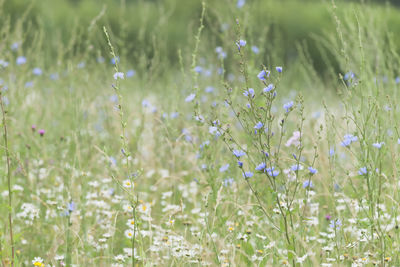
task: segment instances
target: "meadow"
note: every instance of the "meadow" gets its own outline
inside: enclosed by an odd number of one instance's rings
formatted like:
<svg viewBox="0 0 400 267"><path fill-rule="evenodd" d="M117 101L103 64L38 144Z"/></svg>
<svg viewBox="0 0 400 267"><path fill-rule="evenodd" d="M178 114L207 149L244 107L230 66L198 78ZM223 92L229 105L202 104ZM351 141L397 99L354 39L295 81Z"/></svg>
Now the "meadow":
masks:
<svg viewBox="0 0 400 267"><path fill-rule="evenodd" d="M287 1L285 6L276 1L264 1L272 13L264 14L258 1L187 1L184 9L177 0L110 3L99 8L91 1L83 1L79 9L81 17L72 29L61 19L54 21L49 16L73 18L75 10L66 4L52 14L42 2L25 7L22 0L0 1L0 105L1 109L0 260L2 266L372 266L400 266L399 162L400 141L399 122L400 58L399 53L400 9L389 4L305 1ZM144 14L129 21L130 11ZM34 16L35 12L47 12L48 16ZM299 15L293 17L287 9Z"/></svg>

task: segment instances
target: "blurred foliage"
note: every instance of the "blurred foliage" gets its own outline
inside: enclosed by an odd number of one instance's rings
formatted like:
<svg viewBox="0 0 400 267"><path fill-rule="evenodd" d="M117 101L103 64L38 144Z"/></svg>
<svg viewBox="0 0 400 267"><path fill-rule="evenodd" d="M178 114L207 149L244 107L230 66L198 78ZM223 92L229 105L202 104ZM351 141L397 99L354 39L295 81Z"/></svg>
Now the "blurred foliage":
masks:
<svg viewBox="0 0 400 267"><path fill-rule="evenodd" d="M171 0L102 0L43 0L39 1L21 0L13 0L4 2L4 9L11 27L15 27L24 12L29 11L23 27L25 36L15 37L26 40L23 45L28 46L37 39L29 29L42 28L42 34L49 59L66 57L71 54L90 57L95 54L105 54L106 48L102 29L103 25L109 27L121 55L136 64L141 64L145 67L151 65L149 61L160 60L167 61L172 65L178 65L178 49L188 49L184 52L190 53L201 10L201 0ZM235 19L239 18L244 26L245 37L249 44L260 46L264 63L283 61L287 64L299 56L299 49L303 51L312 63L320 70L327 64L323 58L317 36L325 34L335 34L336 27L332 14L332 5L330 1L256 0L247 0L246 5L240 9L236 7L236 0L223 0L219 1L207 1L206 27L204 32L207 43L202 43L203 49L213 49L217 46L232 46L235 39ZM383 29L393 32L395 43L400 43L400 11L391 5L378 5L372 2L389 3L384 1L362 1L357 3L337 2L336 12L339 17L344 11L364 9L368 12L377 12L381 20L373 23L384 25ZM61 45L67 52L62 55L57 54ZM273 54L276 58L269 58Z"/></svg>

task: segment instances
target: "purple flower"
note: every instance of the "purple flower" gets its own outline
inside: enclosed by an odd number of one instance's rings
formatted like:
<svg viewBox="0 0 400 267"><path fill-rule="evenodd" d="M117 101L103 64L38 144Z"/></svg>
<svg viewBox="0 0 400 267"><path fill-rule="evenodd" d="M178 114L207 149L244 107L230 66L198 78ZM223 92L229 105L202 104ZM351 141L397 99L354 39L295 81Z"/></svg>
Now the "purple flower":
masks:
<svg viewBox="0 0 400 267"><path fill-rule="evenodd" d="M242 8L245 4L246 0L238 0L237 3L237 8Z"/></svg>
<svg viewBox="0 0 400 267"><path fill-rule="evenodd" d="M276 70L278 73L282 73L283 69L282 67L278 66L277 68L276 66Z"/></svg>
<svg viewBox="0 0 400 267"><path fill-rule="evenodd" d="M379 142L372 144L375 148L381 149L381 147L386 143L382 142L378 143Z"/></svg>
<svg viewBox="0 0 400 267"><path fill-rule="evenodd" d="M306 188L310 189L314 187L313 183L311 182L313 181L307 180L303 182L303 188L305 188L306 190Z"/></svg>
<svg viewBox="0 0 400 267"><path fill-rule="evenodd" d="M219 170L219 172L224 172L228 170L230 165L228 164L224 164L226 165L221 166Z"/></svg>
<svg viewBox="0 0 400 267"><path fill-rule="evenodd" d="M247 178L251 178L253 175L253 173L251 172L245 172L244 174L243 172L243 177L247 179Z"/></svg>
<svg viewBox="0 0 400 267"><path fill-rule="evenodd" d="M44 136L45 132L45 130L43 129L39 129L38 132L40 135L40 136Z"/></svg>
<svg viewBox="0 0 400 267"><path fill-rule="evenodd" d="M18 65L22 65L26 63L27 61L27 59L25 57L21 56L16 59L16 64Z"/></svg>
<svg viewBox="0 0 400 267"><path fill-rule="evenodd" d="M251 48L254 54L259 54L259 48L256 46L252 46Z"/></svg>
<svg viewBox="0 0 400 267"><path fill-rule="evenodd" d="M32 131L35 131L37 127L34 123L31 127Z"/></svg>
<svg viewBox="0 0 400 267"><path fill-rule="evenodd" d="M247 42L244 40L238 40L240 41L236 42L236 44L238 48L239 52L241 48L242 47L246 46L246 44Z"/></svg>
<svg viewBox="0 0 400 267"><path fill-rule="evenodd" d="M42 75L42 70L39 68L34 68L32 72L34 75L38 76Z"/></svg>
<svg viewBox="0 0 400 267"><path fill-rule="evenodd" d="M257 171L263 171L266 167L266 165L263 161L262 163L258 165L255 169Z"/></svg>
<svg viewBox="0 0 400 267"><path fill-rule="evenodd" d="M196 96L193 92L192 94L191 94L185 98L185 102L189 102L193 101Z"/></svg>
<svg viewBox="0 0 400 267"><path fill-rule="evenodd" d="M243 94L244 96L254 98L255 94L254 90L253 88L249 88L249 89L243 92Z"/></svg>
<svg viewBox="0 0 400 267"><path fill-rule="evenodd" d="M337 220L331 220L330 223L330 228L333 228L340 229L340 228L342 225L342 223L340 219L335 219Z"/></svg>
<svg viewBox="0 0 400 267"><path fill-rule="evenodd" d="M317 169L314 168L310 166L309 168L308 166L308 169L310 173L311 175L312 173L312 175L317 173L318 172Z"/></svg>
<svg viewBox="0 0 400 267"><path fill-rule="evenodd" d="M128 70L126 74L126 77L129 77L127 78L132 77L136 74L135 70L131 69L132 70Z"/></svg>
<svg viewBox="0 0 400 267"><path fill-rule="evenodd" d="M270 167L272 168L267 168L266 171L269 176L274 177L278 176L280 172L277 170L275 170L275 167Z"/></svg>
<svg viewBox="0 0 400 267"><path fill-rule="evenodd" d="M344 139L341 143L341 146L346 147L350 145L352 143L357 141L358 139L358 137L356 136L354 136L350 134L346 134L344 137Z"/></svg>
<svg viewBox="0 0 400 267"><path fill-rule="evenodd" d="M239 158L246 155L246 153L241 150L233 150L233 154L238 158Z"/></svg>
<svg viewBox="0 0 400 267"><path fill-rule="evenodd" d="M241 168L243 167L243 162L239 161L237 162L240 169Z"/></svg>
<svg viewBox="0 0 400 267"><path fill-rule="evenodd" d="M195 72L200 73L203 71L202 67L200 66L196 66L194 69Z"/></svg>
<svg viewBox="0 0 400 267"><path fill-rule="evenodd" d="M265 81L267 77L268 78L270 74L270 71L262 70L257 76L261 81Z"/></svg>
<svg viewBox="0 0 400 267"><path fill-rule="evenodd" d="M124 79L124 73L122 72L116 72L113 76L115 80L120 79Z"/></svg>
<svg viewBox="0 0 400 267"><path fill-rule="evenodd" d="M270 84L262 90L264 91L262 92L266 93L271 91L275 88L274 84Z"/></svg>
<svg viewBox="0 0 400 267"><path fill-rule="evenodd" d="M283 107L286 111L287 114L293 106L295 104L293 103L295 102L291 101L283 105Z"/></svg>
<svg viewBox="0 0 400 267"><path fill-rule="evenodd" d="M262 122L258 122L254 127L254 129L261 129L263 127L263 123Z"/></svg>
<svg viewBox="0 0 400 267"><path fill-rule="evenodd" d="M368 172L366 167L363 167L359 169L358 174L361 175L366 175Z"/></svg>

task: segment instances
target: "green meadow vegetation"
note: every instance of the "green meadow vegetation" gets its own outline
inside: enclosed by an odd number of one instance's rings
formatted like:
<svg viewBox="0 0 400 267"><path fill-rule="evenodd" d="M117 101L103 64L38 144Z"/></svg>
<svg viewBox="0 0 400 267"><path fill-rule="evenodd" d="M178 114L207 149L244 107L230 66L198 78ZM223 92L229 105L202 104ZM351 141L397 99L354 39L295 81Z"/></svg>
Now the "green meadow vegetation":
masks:
<svg viewBox="0 0 400 267"><path fill-rule="evenodd" d="M279 1L271 0L199 1L167 0L163 1L59 0L50 1L2 0L0 4L0 87L1 126L0 231L0 266L371 266L400 266L399 166L400 162L399 102L400 78L400 10L394 3L374 1Z"/></svg>

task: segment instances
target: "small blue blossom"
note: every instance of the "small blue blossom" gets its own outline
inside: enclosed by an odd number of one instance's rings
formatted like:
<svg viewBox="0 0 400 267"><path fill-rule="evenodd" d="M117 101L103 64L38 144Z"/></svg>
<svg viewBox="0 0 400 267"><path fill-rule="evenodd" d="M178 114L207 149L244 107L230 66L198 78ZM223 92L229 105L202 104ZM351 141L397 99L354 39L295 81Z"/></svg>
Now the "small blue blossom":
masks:
<svg viewBox="0 0 400 267"><path fill-rule="evenodd" d="M255 94L255 92L253 88L249 88L249 89L244 91L243 94L244 96L254 98Z"/></svg>
<svg viewBox="0 0 400 267"><path fill-rule="evenodd" d="M230 165L228 164L224 164L226 165L222 165L219 170L219 172L224 172L228 170Z"/></svg>
<svg viewBox="0 0 400 267"><path fill-rule="evenodd" d="M237 149L233 150L233 153L235 157L239 158L246 155L246 154L245 152L241 150L235 150Z"/></svg>
<svg viewBox="0 0 400 267"><path fill-rule="evenodd" d="M254 127L254 129L261 129L263 127L263 123L262 122L258 122Z"/></svg>
<svg viewBox="0 0 400 267"><path fill-rule="evenodd" d="M240 41L236 42L236 44L238 48L239 52L241 49L241 47L247 46L246 45L247 42L244 40L238 40Z"/></svg>
<svg viewBox="0 0 400 267"><path fill-rule="evenodd" d="M264 171L265 167L266 169L266 165L263 161L262 163L258 165L255 169L257 171Z"/></svg>
<svg viewBox="0 0 400 267"><path fill-rule="evenodd" d="M237 162L240 169L241 168L243 167L243 162L239 161Z"/></svg>
<svg viewBox="0 0 400 267"><path fill-rule="evenodd" d="M113 76L113 77L115 80L120 79L124 79L124 73L122 72L116 72Z"/></svg>
<svg viewBox="0 0 400 267"><path fill-rule="evenodd" d="M382 142L377 143L379 142L371 144L376 148L381 149L381 147L386 143Z"/></svg>
<svg viewBox="0 0 400 267"><path fill-rule="evenodd" d="M218 46L215 50L218 55L219 58L222 59L226 58L227 56L226 52L224 51L222 47Z"/></svg>
<svg viewBox="0 0 400 267"><path fill-rule="evenodd" d="M318 172L317 169L314 168L310 166L309 168L308 166L308 169L311 175L312 174L316 174Z"/></svg>
<svg viewBox="0 0 400 267"><path fill-rule="evenodd" d="M266 93L271 91L275 88L274 84L270 84L262 90L264 91L262 92Z"/></svg>
<svg viewBox="0 0 400 267"><path fill-rule="evenodd" d="M259 52L260 52L258 47L256 46L252 46L251 48L254 54L259 54Z"/></svg>
<svg viewBox="0 0 400 267"><path fill-rule="evenodd" d="M340 229L340 228L342 225L342 223L340 219L335 219L337 220L331 220L330 223L329 227L332 228Z"/></svg>
<svg viewBox="0 0 400 267"><path fill-rule="evenodd" d="M1 66L5 68L9 65L9 62L6 61L2 59L0 59L0 66Z"/></svg>
<svg viewBox="0 0 400 267"><path fill-rule="evenodd" d="M237 8L242 8L245 4L246 0L238 0L237 3Z"/></svg>
<svg viewBox="0 0 400 267"><path fill-rule="evenodd" d="M49 76L51 80L58 80L59 78L59 77L58 73L51 73L53 74L49 74L51 75Z"/></svg>
<svg viewBox="0 0 400 267"><path fill-rule="evenodd" d="M111 64L115 65L115 64L120 62L120 58L118 56L115 61L115 58L113 58L110 60Z"/></svg>
<svg viewBox="0 0 400 267"><path fill-rule="evenodd" d="M368 172L366 167L363 167L359 169L358 174L361 175L366 175Z"/></svg>
<svg viewBox="0 0 400 267"><path fill-rule="evenodd" d="M214 87L210 86L208 86L205 88L205 92L207 93L211 93L214 92Z"/></svg>
<svg viewBox="0 0 400 267"><path fill-rule="evenodd" d="M276 66L276 70L278 73L282 73L283 69L282 67L278 66L277 68Z"/></svg>
<svg viewBox="0 0 400 267"><path fill-rule="evenodd" d="M194 69L195 72L200 73L204 70L203 69L201 66L196 66Z"/></svg>
<svg viewBox="0 0 400 267"><path fill-rule="evenodd" d="M396 84L400 83L400 77L396 77L395 82Z"/></svg>
<svg viewBox="0 0 400 267"><path fill-rule="evenodd" d="M313 181L307 180L303 182L303 188L305 188L306 190L306 188L310 189L314 187L313 183L311 182Z"/></svg>
<svg viewBox="0 0 400 267"><path fill-rule="evenodd" d="M341 143L341 146L346 147L350 145L352 143L358 141L358 137L350 134L346 134L344 137L344 139Z"/></svg>
<svg viewBox="0 0 400 267"><path fill-rule="evenodd" d="M266 171L269 176L274 177L278 176L280 172L277 170L275 170L275 167L270 167L272 168L267 168Z"/></svg>
<svg viewBox="0 0 400 267"><path fill-rule="evenodd" d="M293 171L298 171L303 169L303 166L298 164L294 164L296 165L292 165L290 169Z"/></svg>
<svg viewBox="0 0 400 267"><path fill-rule="evenodd" d="M67 208L69 212L71 212L75 210L76 209L76 205L72 200L69 204L68 202Z"/></svg>
<svg viewBox="0 0 400 267"><path fill-rule="evenodd" d="M400 138L398 138L397 142L400 146Z"/></svg>
<svg viewBox="0 0 400 267"><path fill-rule="evenodd" d="M333 147L331 147L329 151L329 155L332 157L335 153L335 151Z"/></svg>
<svg viewBox="0 0 400 267"><path fill-rule="evenodd" d="M352 71L347 72L344 76L344 80L346 80L346 81L350 79L352 79L356 76L355 75Z"/></svg>
<svg viewBox="0 0 400 267"><path fill-rule="evenodd" d="M34 75L38 76L42 75L42 70L39 68L34 68L32 72Z"/></svg>
<svg viewBox="0 0 400 267"><path fill-rule="evenodd" d="M291 101L283 105L283 107L286 111L287 114L293 106L295 104L293 103L295 102Z"/></svg>
<svg viewBox="0 0 400 267"><path fill-rule="evenodd" d="M194 100L196 96L197 95L193 93L191 94L185 98L185 102L190 102Z"/></svg>
<svg viewBox="0 0 400 267"><path fill-rule="evenodd" d="M34 87L32 86L34 85L33 81L29 81L25 83L25 87L28 88Z"/></svg>
<svg viewBox="0 0 400 267"><path fill-rule="evenodd" d="M11 46L11 50L15 51L16 50L19 48L20 43L18 42L14 42Z"/></svg>
<svg viewBox="0 0 400 267"><path fill-rule="evenodd" d="M224 184L225 187L231 186L234 182L234 179L232 178L228 178L226 179L225 179L223 184Z"/></svg>
<svg viewBox="0 0 400 267"><path fill-rule="evenodd" d="M135 70L131 69L132 70L128 70L126 73L126 77L128 78L132 77L136 74Z"/></svg>
<svg viewBox="0 0 400 267"><path fill-rule="evenodd" d="M253 173L251 172L245 172L243 175L243 177L247 179L247 178L251 178L253 175Z"/></svg>
<svg viewBox="0 0 400 267"><path fill-rule="evenodd" d="M257 75L258 79L260 79L262 81L266 81L266 78L268 78L270 74L270 71L263 70Z"/></svg>
<svg viewBox="0 0 400 267"><path fill-rule="evenodd" d="M26 63L27 61L26 57L21 56L16 59L16 64L18 65L22 65Z"/></svg>

